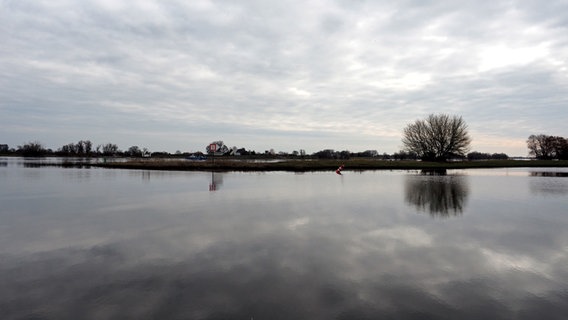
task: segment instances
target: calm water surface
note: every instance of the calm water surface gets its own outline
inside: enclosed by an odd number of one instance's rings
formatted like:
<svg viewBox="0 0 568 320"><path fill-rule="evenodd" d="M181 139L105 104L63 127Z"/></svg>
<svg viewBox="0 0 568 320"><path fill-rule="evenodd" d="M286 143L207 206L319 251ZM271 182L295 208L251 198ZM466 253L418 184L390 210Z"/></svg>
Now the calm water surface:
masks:
<svg viewBox="0 0 568 320"><path fill-rule="evenodd" d="M29 168L16 159L0 158L0 319L483 319L567 319L568 307L568 169L512 169L447 171L446 175L434 175L417 171L380 171L333 173L225 173L136 171L99 169Z"/></svg>

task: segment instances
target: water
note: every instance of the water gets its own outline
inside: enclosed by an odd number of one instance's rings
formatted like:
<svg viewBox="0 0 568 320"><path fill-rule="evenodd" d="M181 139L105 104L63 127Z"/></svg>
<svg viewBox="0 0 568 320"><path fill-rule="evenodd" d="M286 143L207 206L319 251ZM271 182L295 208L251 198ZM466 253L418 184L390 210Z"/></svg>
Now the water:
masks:
<svg viewBox="0 0 568 320"><path fill-rule="evenodd" d="M21 160L0 158L0 311L2 319L427 319L564 319L568 312L568 186L567 169L506 169L449 171L444 175L407 171L380 171L331 173L223 173L138 171L24 166Z"/></svg>

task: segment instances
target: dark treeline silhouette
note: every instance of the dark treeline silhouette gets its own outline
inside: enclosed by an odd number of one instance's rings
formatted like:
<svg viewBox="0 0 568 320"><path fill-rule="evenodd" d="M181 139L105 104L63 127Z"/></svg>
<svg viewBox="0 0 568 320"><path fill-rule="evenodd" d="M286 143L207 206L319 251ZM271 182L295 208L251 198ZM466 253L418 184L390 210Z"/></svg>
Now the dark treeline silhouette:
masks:
<svg viewBox="0 0 568 320"><path fill-rule="evenodd" d="M503 153L495 153L491 154L474 151L467 154L467 159L470 160L506 160L509 158L507 154Z"/></svg>
<svg viewBox="0 0 568 320"><path fill-rule="evenodd" d="M562 160L568 160L568 141L566 138L558 136L553 136L542 134L536 135L530 135L527 140L527 146L529 150L529 155L534 156L538 159L545 160L557 159Z"/></svg>
<svg viewBox="0 0 568 320"><path fill-rule="evenodd" d="M177 151L173 153L162 151L156 152L134 145L123 151L114 143L99 144L95 146L90 140L79 140L78 142L65 144L56 150L48 149L38 141L31 141L11 149L7 144L0 144L0 154L7 155L16 155L28 157L51 156L97 157L179 157L204 156L204 152L185 152ZM384 153L380 154L375 150L368 150L361 152L352 152L347 150L337 151L330 149L326 149L315 152L310 155L306 154L304 150L290 152L275 152L271 149L263 152L232 147L214 155L227 156L245 156L258 158L271 157L277 157L329 159L372 158L383 160L431 160L431 157L427 157L414 151L406 149L390 154ZM568 160L568 140L564 137L540 134L529 136L526 142L529 150L529 155L541 160ZM506 153L486 153L474 151L465 155L462 148L460 152L450 152L441 158L437 156L438 161L443 158L447 160L467 160L471 161L482 160L505 160L510 158ZM457 125L465 126L464 122L459 122L460 118L456 118Z"/></svg>
<svg viewBox="0 0 568 320"><path fill-rule="evenodd" d="M24 156L34 157L41 156L50 153L51 151L44 148L44 146L38 141L32 141L20 146L18 146L16 150L13 152Z"/></svg>
<svg viewBox="0 0 568 320"><path fill-rule="evenodd" d="M137 146L132 146L125 151L120 150L118 146L112 143L100 144L93 148L93 143L89 140L81 140L76 143L69 143L62 146L54 152L52 149L45 148L43 144L37 141L31 141L22 145L17 146L15 149L5 148L2 153L10 155L17 155L27 157L56 156L89 157L108 156L118 156L141 157L150 155L149 149L144 148L140 148Z"/></svg>
<svg viewBox="0 0 568 320"><path fill-rule="evenodd" d="M159 152L151 152L146 148L141 148L138 146L132 146L123 151L114 143L99 144L95 146L90 140L79 140L78 142L65 144L56 150L45 148L43 144L37 141L32 141L11 149L6 145L0 150L0 154L30 157L52 156L73 157L155 157L193 157L204 156L207 154L199 151L195 152L184 152L178 151L171 153L163 151ZM308 155L302 150L289 153L268 151L262 152L233 147L226 150L218 156L231 156L235 155L258 158L276 157L328 159L373 158L379 160L417 160L420 158L417 153L401 150L392 154L384 153L380 154L375 150L368 150L361 152L353 152L346 150L340 151L336 151L332 149L325 149ZM470 153L466 157L454 158L463 160L502 159L508 159L507 155L503 153L495 153L491 154L474 151Z"/></svg>

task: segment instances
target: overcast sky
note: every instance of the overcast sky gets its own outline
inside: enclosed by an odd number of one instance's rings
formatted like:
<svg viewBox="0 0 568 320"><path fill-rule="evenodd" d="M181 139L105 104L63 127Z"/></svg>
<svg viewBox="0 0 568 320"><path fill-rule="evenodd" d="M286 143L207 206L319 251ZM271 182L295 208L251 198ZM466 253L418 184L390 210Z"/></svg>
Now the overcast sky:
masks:
<svg viewBox="0 0 568 320"><path fill-rule="evenodd" d="M568 137L568 0L526 1L431 1L419 0L397 1L258 1L36 0L0 0L0 142L14 147L35 139L54 150L68 143L88 139L96 145L111 142L124 149L134 145L156 151L204 151L209 141L222 140L228 145L259 151L270 149L289 152L303 148L309 153L324 149L359 151L370 149L391 153L400 150L403 127L434 112L461 115L469 126L473 151L527 155L526 140L529 135L541 133Z"/></svg>

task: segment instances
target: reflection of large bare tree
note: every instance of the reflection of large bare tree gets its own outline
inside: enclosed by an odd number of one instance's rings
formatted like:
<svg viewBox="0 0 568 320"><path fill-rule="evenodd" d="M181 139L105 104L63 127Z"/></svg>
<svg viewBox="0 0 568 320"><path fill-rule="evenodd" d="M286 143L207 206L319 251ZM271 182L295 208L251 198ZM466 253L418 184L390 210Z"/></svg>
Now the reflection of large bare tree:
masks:
<svg viewBox="0 0 568 320"><path fill-rule="evenodd" d="M447 217L462 214L469 191L464 176L451 176L445 175L445 172L422 172L422 175L407 177L405 187L405 200L408 204L416 206L419 210L426 211L432 216Z"/></svg>

